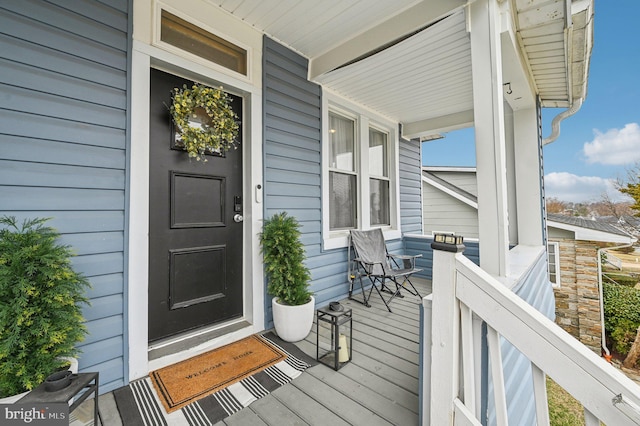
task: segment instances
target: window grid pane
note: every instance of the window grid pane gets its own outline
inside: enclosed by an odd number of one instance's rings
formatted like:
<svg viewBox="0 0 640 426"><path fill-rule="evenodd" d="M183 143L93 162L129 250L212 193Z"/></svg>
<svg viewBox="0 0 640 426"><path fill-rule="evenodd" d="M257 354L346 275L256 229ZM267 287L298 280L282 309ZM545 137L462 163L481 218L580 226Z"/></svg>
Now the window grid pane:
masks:
<svg viewBox="0 0 640 426"><path fill-rule="evenodd" d="M370 219L371 225L390 225L389 191L389 182L385 180L375 179L370 179Z"/></svg>
<svg viewBox="0 0 640 426"><path fill-rule="evenodd" d="M560 285L559 274L559 253L558 251L559 247L559 243L548 243L547 248L548 258L549 278L550 282L556 285Z"/></svg>
<svg viewBox="0 0 640 426"><path fill-rule="evenodd" d="M371 176L388 177L388 163L387 134L371 128L369 130L369 173Z"/></svg>
<svg viewBox="0 0 640 426"><path fill-rule="evenodd" d="M332 113L329 116L330 151L329 166L331 169L335 169L355 172L355 121Z"/></svg>
<svg viewBox="0 0 640 426"><path fill-rule="evenodd" d="M329 206L330 208L330 230L349 229L353 229L357 227L357 203L356 199L357 193L357 176L348 174L335 172L330 172L329 178L330 200Z"/></svg>

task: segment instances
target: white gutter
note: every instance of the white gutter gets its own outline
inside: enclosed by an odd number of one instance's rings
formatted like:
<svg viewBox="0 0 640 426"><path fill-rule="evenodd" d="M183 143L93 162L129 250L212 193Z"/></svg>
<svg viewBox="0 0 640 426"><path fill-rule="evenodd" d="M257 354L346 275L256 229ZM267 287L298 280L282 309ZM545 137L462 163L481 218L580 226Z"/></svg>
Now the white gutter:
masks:
<svg viewBox="0 0 640 426"><path fill-rule="evenodd" d="M630 247L635 243L630 243L623 245L597 249L598 280L599 300L600 307L601 331L601 346L605 353L604 358L609 362L611 362L611 355L609 350L606 344L606 334L604 316L603 290L602 281L602 268L601 255L604 251Z"/></svg>

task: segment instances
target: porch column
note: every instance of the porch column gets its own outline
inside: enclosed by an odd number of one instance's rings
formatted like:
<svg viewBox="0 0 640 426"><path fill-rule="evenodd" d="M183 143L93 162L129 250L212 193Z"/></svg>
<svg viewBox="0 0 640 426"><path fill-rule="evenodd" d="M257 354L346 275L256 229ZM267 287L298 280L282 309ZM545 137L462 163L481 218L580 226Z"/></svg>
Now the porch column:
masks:
<svg viewBox="0 0 640 426"><path fill-rule="evenodd" d="M543 244L542 168L542 162L538 118L538 109L534 104L531 108L521 109L514 112L515 150L515 163L518 219L518 236L520 244L534 246Z"/></svg>
<svg viewBox="0 0 640 426"><path fill-rule="evenodd" d="M508 220L505 133L504 128L503 88L499 8L496 0L477 0L469 5L470 21L471 55L473 74L474 121L475 129L477 178L478 190L478 213L480 249L480 266L486 271L494 276L503 277L508 274Z"/></svg>

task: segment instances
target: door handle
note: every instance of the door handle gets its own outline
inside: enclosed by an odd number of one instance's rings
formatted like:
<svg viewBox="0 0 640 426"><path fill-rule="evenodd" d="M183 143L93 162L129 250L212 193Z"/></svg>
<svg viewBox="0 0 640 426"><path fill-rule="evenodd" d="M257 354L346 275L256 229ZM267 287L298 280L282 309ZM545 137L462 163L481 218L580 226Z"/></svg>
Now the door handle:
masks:
<svg viewBox="0 0 640 426"><path fill-rule="evenodd" d="M244 217L240 214L235 214L233 218L233 220L237 223L243 222Z"/></svg>

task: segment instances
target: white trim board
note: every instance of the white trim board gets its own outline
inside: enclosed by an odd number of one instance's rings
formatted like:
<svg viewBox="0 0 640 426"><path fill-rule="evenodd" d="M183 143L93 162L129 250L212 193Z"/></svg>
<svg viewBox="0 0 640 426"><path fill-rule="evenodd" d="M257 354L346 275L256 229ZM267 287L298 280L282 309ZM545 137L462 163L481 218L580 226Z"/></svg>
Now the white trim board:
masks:
<svg viewBox="0 0 640 426"><path fill-rule="evenodd" d="M129 197L130 201L129 218L130 224L128 269L127 273L128 291L127 321L128 335L128 381L147 376L151 368L156 368L193 356L194 352L212 349L254 333L264 330L264 298L262 258L259 249L258 233L262 226L262 193L255 188L262 185L262 88L192 62L173 53L134 40L132 56L131 144ZM243 285L244 316L239 319L248 322L250 326L207 342L195 348L148 362L148 305L149 159L149 70L152 66L205 82L221 82L227 90L244 97L245 135L243 154L243 176L244 182L243 197L245 201ZM221 324L220 328L229 324Z"/></svg>
<svg viewBox="0 0 640 426"><path fill-rule="evenodd" d="M586 228L554 221L547 219L547 226L568 231L573 232L575 236L575 240L605 242L627 244L631 244L637 241L637 239L631 236L625 237L625 236L598 230Z"/></svg>
<svg viewBox="0 0 640 426"><path fill-rule="evenodd" d="M478 210L478 203L468 198L463 195L456 192L436 181L427 176L422 175L422 181L458 200Z"/></svg>

